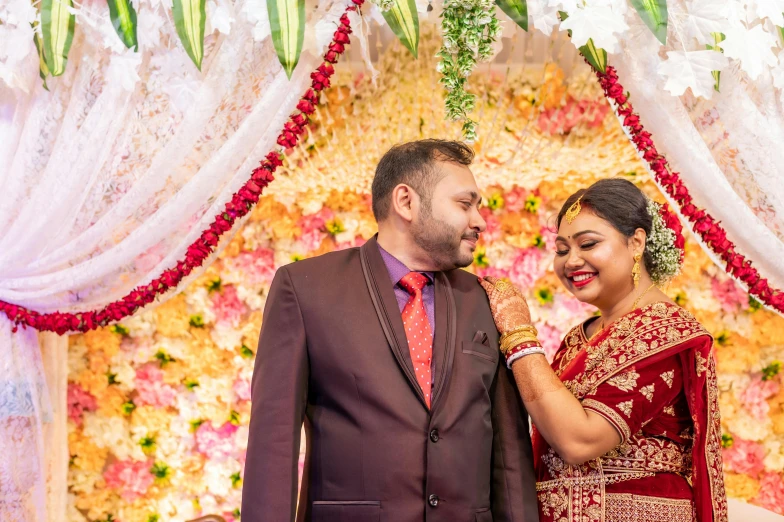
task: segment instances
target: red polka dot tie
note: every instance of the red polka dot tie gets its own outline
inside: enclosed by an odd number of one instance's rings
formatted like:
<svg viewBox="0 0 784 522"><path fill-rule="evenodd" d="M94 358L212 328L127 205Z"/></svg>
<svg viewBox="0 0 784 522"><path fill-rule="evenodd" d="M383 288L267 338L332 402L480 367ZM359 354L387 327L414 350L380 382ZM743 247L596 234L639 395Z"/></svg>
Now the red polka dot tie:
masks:
<svg viewBox="0 0 784 522"><path fill-rule="evenodd" d="M430 407L431 401L431 363L433 338L422 295L422 290L426 285L428 281L427 277L417 272L410 272L398 282L411 296L401 313L411 356L417 380L424 394L427 406Z"/></svg>

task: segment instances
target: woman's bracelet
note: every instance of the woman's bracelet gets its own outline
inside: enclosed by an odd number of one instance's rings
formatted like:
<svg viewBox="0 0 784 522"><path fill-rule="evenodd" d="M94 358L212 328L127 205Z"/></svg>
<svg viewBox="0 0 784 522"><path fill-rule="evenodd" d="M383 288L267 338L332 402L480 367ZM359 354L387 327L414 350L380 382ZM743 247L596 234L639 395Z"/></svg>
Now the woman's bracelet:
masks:
<svg viewBox="0 0 784 522"><path fill-rule="evenodd" d="M512 363L519 359L528 355L537 354L545 355L545 350L538 341L523 343L515 347L506 354L506 363L508 368L511 369Z"/></svg>
<svg viewBox="0 0 784 522"><path fill-rule="evenodd" d="M500 348L502 353L506 354L515 347L523 343L534 342L538 342L537 334L539 334L534 327L530 326L526 327L520 328L502 335L500 341Z"/></svg>

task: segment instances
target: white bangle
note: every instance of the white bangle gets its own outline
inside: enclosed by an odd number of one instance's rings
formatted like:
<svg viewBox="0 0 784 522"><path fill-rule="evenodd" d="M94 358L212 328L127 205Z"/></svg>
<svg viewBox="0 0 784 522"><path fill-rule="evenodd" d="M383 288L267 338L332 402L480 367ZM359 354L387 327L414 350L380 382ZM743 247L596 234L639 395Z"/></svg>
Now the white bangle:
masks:
<svg viewBox="0 0 784 522"><path fill-rule="evenodd" d="M536 354L540 354L545 355L545 349L539 346L529 348L525 349L518 352L509 357L506 362L508 368L511 369L513 362L519 359L528 355Z"/></svg>

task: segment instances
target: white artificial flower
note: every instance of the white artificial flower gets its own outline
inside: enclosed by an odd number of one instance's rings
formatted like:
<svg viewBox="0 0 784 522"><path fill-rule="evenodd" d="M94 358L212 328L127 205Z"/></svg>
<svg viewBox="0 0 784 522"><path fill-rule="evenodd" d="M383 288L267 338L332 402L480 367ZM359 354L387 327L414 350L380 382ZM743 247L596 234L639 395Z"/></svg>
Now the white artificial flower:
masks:
<svg viewBox="0 0 784 522"><path fill-rule="evenodd" d="M550 36L554 27L560 23L560 19L558 15L558 9L550 5L544 0L531 0L528 4L528 11L529 19L534 28L546 35Z"/></svg>
<svg viewBox="0 0 784 522"><path fill-rule="evenodd" d="M727 58L720 52L711 50L703 50L699 51L667 51L668 60L659 63L658 74L666 80L664 89L676 96L681 96L689 87L695 96L711 98L714 92L714 79L711 73L714 70L721 70L727 66L728 62Z"/></svg>
<svg viewBox="0 0 784 522"><path fill-rule="evenodd" d="M684 37L688 39L694 38L701 44L713 43L714 39L711 33L717 32L719 33L724 32L728 25L728 10L726 0L689 0L686 4L686 15L683 20Z"/></svg>
<svg viewBox="0 0 784 522"><path fill-rule="evenodd" d="M569 13L569 17L560 25L561 30L572 30L571 40L576 47L584 46L591 38L597 48L601 48L610 53L618 52L620 45L617 35L629 30L622 13L615 10L608 3L592 2L581 9L577 9Z"/></svg>
<svg viewBox="0 0 784 522"><path fill-rule="evenodd" d="M213 327L210 332L211 339L215 342L216 346L224 350L231 351L242 344L242 330L236 326L220 323L216 323Z"/></svg>
<svg viewBox="0 0 784 522"><path fill-rule="evenodd" d="M782 451L782 440L784 440L781 435L771 435L764 440L764 444L766 455L763 462L767 470L777 472L780 470L784 469L784 454Z"/></svg>
<svg viewBox="0 0 784 522"><path fill-rule="evenodd" d="M140 78L138 71L142 61L142 54L131 49L125 49L123 46L123 51L112 55L107 69L106 76L109 82L119 84L122 89L128 91L133 91ZM117 34L113 36L117 39Z"/></svg>
<svg viewBox="0 0 784 522"><path fill-rule="evenodd" d="M156 327L153 316L151 312L142 312L124 319L120 324L129 330L128 334L131 338L142 337L150 337L155 333Z"/></svg>
<svg viewBox="0 0 784 522"><path fill-rule="evenodd" d="M130 432L127 420L121 417L104 417L99 414L85 415L83 430L83 434L86 438L90 439L99 447L108 449L120 460L132 459L142 461L147 459L138 443L130 438Z"/></svg>
<svg viewBox="0 0 784 522"><path fill-rule="evenodd" d="M166 25L166 19L160 15L157 9L149 9L145 8L139 12L137 19L138 30L137 31L137 37L140 49L148 50L159 46L161 41L161 29Z"/></svg>
<svg viewBox="0 0 784 522"><path fill-rule="evenodd" d="M221 1L220 5L214 0L209 0L206 5L208 15L207 18L208 25L207 34L211 34L214 30L227 35L231 33L231 25L236 21L231 15L225 4Z"/></svg>
<svg viewBox="0 0 784 522"><path fill-rule="evenodd" d="M238 298L246 304L252 311L262 311L267 298L256 290L240 284L236 286L237 294Z"/></svg>
<svg viewBox="0 0 784 522"><path fill-rule="evenodd" d="M751 13L755 16L761 19L767 18L775 25L780 27L784 25L784 0L747 0L747 12Z"/></svg>
<svg viewBox="0 0 784 522"><path fill-rule="evenodd" d="M758 79L766 66L773 66L777 64L777 59L771 48L778 46L776 36L766 31L760 24L748 29L739 24L733 24L725 33L726 39L719 44L727 57L739 60L742 68L752 80Z"/></svg>
<svg viewBox="0 0 784 522"><path fill-rule="evenodd" d="M117 386L124 392L132 392L135 388L135 370L128 361L119 361L110 366L110 372L116 375Z"/></svg>
<svg viewBox="0 0 784 522"><path fill-rule="evenodd" d="M186 302L192 314L196 314L201 316L205 325L214 323L216 318L213 309L212 300L207 289L204 286L193 289L192 291L186 293Z"/></svg>
<svg viewBox="0 0 784 522"><path fill-rule="evenodd" d="M547 7L553 8L557 11L564 11L570 15L579 8L578 5L581 7L582 5L582 0L578 4L578 0L534 0L529 3L529 10L531 4L538 3L542 5L547 4Z"/></svg>

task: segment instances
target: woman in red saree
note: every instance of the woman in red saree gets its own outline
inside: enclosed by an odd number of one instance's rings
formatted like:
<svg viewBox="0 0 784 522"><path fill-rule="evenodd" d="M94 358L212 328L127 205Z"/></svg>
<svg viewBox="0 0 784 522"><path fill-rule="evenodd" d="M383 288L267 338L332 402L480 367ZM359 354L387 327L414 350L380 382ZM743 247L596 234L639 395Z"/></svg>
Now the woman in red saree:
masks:
<svg viewBox="0 0 784 522"><path fill-rule="evenodd" d="M534 424L533 447L541 522L727 522L727 508L722 471L719 412L712 337L689 312L672 302L657 286L677 273L682 259L682 236L666 225L676 218L644 196L632 183L622 180L603 180L569 198L559 213L554 268L561 281L579 300L595 305L602 314L574 327L565 337L550 366L538 344L524 297L508 282L491 278L483 280L502 339L501 348L514 374L522 398Z"/></svg>

